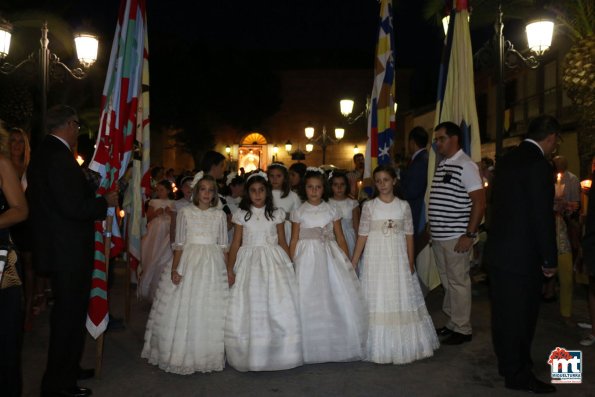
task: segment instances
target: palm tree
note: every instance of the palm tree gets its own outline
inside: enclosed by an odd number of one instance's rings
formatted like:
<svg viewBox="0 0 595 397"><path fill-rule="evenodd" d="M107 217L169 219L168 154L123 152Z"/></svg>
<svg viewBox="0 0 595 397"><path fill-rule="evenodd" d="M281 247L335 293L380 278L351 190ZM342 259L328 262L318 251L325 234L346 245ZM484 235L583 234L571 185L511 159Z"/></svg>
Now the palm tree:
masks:
<svg viewBox="0 0 595 397"><path fill-rule="evenodd" d="M572 101L578 111L579 121L578 141L581 166L581 175L585 177L590 170L591 157L595 152L595 0L569 0L550 7L556 13L557 21L563 32L569 36L574 43L566 55L563 70L563 83L568 96Z"/></svg>

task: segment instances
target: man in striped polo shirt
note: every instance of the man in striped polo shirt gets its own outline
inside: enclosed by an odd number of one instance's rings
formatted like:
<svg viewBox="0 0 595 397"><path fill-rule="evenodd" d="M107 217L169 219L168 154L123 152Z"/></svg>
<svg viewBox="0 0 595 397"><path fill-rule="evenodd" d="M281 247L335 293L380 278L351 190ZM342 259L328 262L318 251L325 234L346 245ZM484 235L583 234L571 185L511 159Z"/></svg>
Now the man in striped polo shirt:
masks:
<svg viewBox="0 0 595 397"><path fill-rule="evenodd" d="M477 165L461 150L462 132L458 125L451 122L443 122L436 127L434 140L438 154L443 157L436 169L431 186L428 213L432 238L432 246L440 278L445 291L443 310L448 317L448 321L444 327L436 330L443 344L456 345L471 341L472 331L470 320L471 308L471 289L469 252L477 235L477 230L485 211L485 196L482 182Z"/></svg>

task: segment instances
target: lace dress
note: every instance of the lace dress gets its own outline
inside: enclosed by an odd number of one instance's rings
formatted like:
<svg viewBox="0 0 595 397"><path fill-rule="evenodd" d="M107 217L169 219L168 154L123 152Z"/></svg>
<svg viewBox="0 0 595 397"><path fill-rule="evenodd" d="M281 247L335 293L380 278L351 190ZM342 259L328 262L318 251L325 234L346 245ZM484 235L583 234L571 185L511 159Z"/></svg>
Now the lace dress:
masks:
<svg viewBox="0 0 595 397"><path fill-rule="evenodd" d="M356 240L356 233L353 224L353 210L358 207L359 207L359 203L355 200L348 198L341 200L336 200L331 198L328 203L336 207L341 217L341 222L342 228L348 247L350 258L353 254Z"/></svg>
<svg viewBox="0 0 595 397"><path fill-rule="evenodd" d="M411 212L407 202L396 198L390 203L386 203L377 198L364 204L359 229L359 235L367 236L360 279L364 296L368 305L369 319L369 326L366 349L366 362L402 364L432 356L434 351L439 345L432 320L427 310L416 274L411 275L407 254L406 235L413 235L413 228Z"/></svg>
<svg viewBox="0 0 595 397"><path fill-rule="evenodd" d="M315 207L306 201L301 207L292 213L291 221L300 224L300 236L296 247L294 259L298 281L300 301L300 317L302 328L304 362L313 363L361 360L364 356L364 348L367 326L367 319L365 305L358 280L350 261L335 241L333 222L341 218L336 209L324 201Z"/></svg>
<svg viewBox="0 0 595 397"><path fill-rule="evenodd" d="M283 209L288 218L292 211L300 207L302 203L299 197L295 192L291 191L289 193L285 198L281 198L282 191L278 190L273 190L273 203L276 208ZM286 219L284 225L285 235L288 246L291 239L291 231L292 225L289 219Z"/></svg>
<svg viewBox="0 0 595 397"><path fill-rule="evenodd" d="M177 270L182 277L181 283L176 286L171 282L171 262L167 266L161 277L146 327L144 347L141 356L165 371L180 374L189 374L197 372L221 371L224 367L224 335L225 317L229 295L226 266L223 253L227 246L227 236L226 217L222 210L214 208L202 210L193 205L181 209L177 216L175 250L183 250Z"/></svg>
<svg viewBox="0 0 595 397"><path fill-rule="evenodd" d="M152 300L154 296L163 270L168 264L170 265L173 258L172 254L170 236L170 230L171 216L164 213L152 219L147 226L147 234L142 238L141 245L141 265L142 271L138 288L138 296ZM152 199L148 204L155 210L169 208L175 212L175 202L172 200Z"/></svg>
<svg viewBox="0 0 595 397"><path fill-rule="evenodd" d="M278 244L276 226L285 220L285 213L280 208L274 211L274 219L270 220L265 218L264 208L252 208L252 216L247 222L245 218L247 211L239 209L232 218L233 223L242 226L242 245L238 251L234 268L235 282L230 291L231 296L225 329L225 349L229 364L238 371L267 371L289 369L302 364L301 337L298 308L297 284L290 258Z"/></svg>

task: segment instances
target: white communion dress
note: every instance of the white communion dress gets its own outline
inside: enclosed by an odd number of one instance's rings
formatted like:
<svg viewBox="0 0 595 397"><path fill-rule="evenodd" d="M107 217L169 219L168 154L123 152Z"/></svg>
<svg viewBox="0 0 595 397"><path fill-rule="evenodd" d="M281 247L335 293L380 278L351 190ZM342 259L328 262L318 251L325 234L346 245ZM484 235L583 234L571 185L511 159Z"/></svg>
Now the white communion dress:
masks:
<svg viewBox="0 0 595 397"><path fill-rule="evenodd" d="M304 362L313 363L361 360L364 355L364 346L367 328L367 316L359 282L350 261L336 242L333 229L333 222L340 219L337 209L324 201L315 206L306 202L291 214L291 221L300 224L300 236L295 250L294 261L298 280L300 303L300 317L302 328Z"/></svg>
<svg viewBox="0 0 595 397"><path fill-rule="evenodd" d="M353 210L358 207L359 207L359 203L355 200L348 198L341 200L336 200L331 198L329 201L330 204L336 207L341 217L341 222L343 233L345 237L347 243L350 257L352 256L354 251L356 240L356 232L353 225Z"/></svg>
<svg viewBox="0 0 595 397"><path fill-rule="evenodd" d="M377 198L364 203L360 223L359 234L367 237L360 277L363 292L368 306L369 322L366 362L403 364L434 355L433 351L438 348L439 344L432 320L427 310L416 273L411 274L407 252L406 235L413 235L413 226L410 208L407 202L396 198L388 204Z"/></svg>
<svg viewBox="0 0 595 397"><path fill-rule="evenodd" d="M273 198L273 203L276 208L283 209L285 213L287 218L288 218L292 211L300 207L302 203L297 193L290 191L286 197L281 198L282 192L281 190L272 190ZM289 219L286 219L284 223L284 227L287 244L289 244L291 240L292 225Z"/></svg>
<svg viewBox="0 0 595 397"><path fill-rule="evenodd" d="M173 257L171 247L170 234L171 216L164 213L152 219L147 226L147 233L142 237L141 244L141 267L142 271L137 292L140 297L152 300L154 296L162 273L167 264L171 264ZM155 210L168 208L175 212L175 201L171 200L151 199L148 204Z"/></svg>
<svg viewBox="0 0 595 397"><path fill-rule="evenodd" d="M180 284L176 286L171 282L171 262L167 267L161 278L150 313L145 334L145 342L141 356L165 371L180 374L189 374L196 372L222 371L225 363L224 346L224 330L229 291L224 252L227 248L227 235L226 216L223 211L215 208L204 210L192 205L181 209L177 216L175 250L183 250L177 271L182 277Z"/></svg>
<svg viewBox="0 0 595 397"><path fill-rule="evenodd" d="M284 210L276 209L273 214L273 219L266 219L264 208L251 207L251 217L247 220L245 210L237 210L232 219L233 223L242 226L242 244L238 251L234 268L235 283L230 290L231 295L225 330L225 346L228 363L238 371L267 371L287 369L297 367L303 363L301 346L302 342L299 320L297 286L292 264L287 254L278 244L277 225L285 220Z"/></svg>

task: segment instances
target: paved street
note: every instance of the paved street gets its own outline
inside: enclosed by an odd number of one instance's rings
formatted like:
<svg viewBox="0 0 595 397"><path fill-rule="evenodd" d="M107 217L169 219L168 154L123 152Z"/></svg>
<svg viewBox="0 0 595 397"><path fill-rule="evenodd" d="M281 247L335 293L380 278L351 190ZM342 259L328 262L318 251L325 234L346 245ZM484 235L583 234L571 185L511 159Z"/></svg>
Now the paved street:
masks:
<svg viewBox="0 0 595 397"><path fill-rule="evenodd" d="M503 379L498 376L495 357L492 350L489 326L489 309L486 284L476 284L474 288L473 321L474 330L472 342L459 346L442 346L432 358L401 366L372 364L363 362L308 365L288 371L256 373L240 373L228 367L223 372L182 376L165 373L139 357L143 342L144 328L150 305L133 299L131 320L126 330L109 332L106 335L102 378L79 382L83 386L92 388L94 397L137 396L309 396L521 396L529 394L504 390ZM536 375L543 380L549 380L549 367L546 363L549 352L557 346L583 351L583 385L558 385L558 396L595 396L595 347L582 347L578 343L583 333L579 328L566 326L559 320L557 303L543 304L533 352ZM24 396L38 396L40 382L45 364L48 340L48 310L37 318L34 330L25 336L23 359L25 385ZM120 317L124 314L123 285L123 269L118 268L111 304L115 315ZM441 326L444 318L440 310L442 293L439 287L427 297L428 307L436 325ZM587 313L585 292L582 287L575 290L575 312L578 319L585 319ZM85 368L94 366L96 343L89 337L83 364Z"/></svg>

